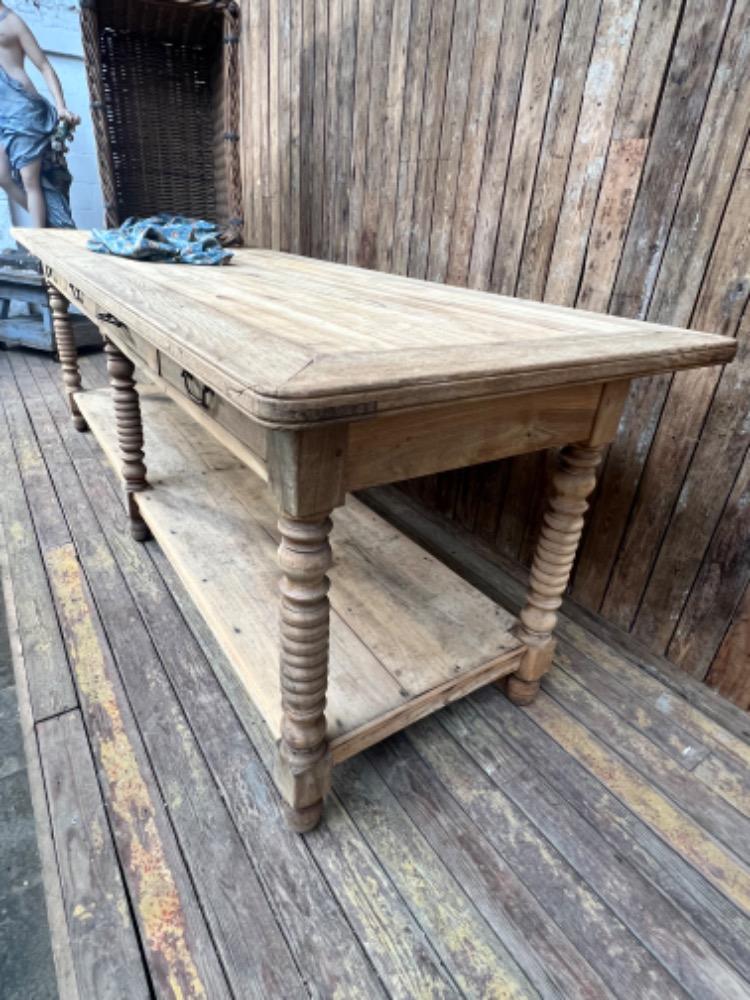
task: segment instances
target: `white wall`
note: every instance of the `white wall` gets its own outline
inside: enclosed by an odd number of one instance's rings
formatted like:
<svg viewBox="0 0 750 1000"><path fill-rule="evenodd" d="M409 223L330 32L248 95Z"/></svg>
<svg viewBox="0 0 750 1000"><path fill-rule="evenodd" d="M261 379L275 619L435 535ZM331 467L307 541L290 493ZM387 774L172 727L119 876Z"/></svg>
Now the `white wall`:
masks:
<svg viewBox="0 0 750 1000"><path fill-rule="evenodd" d="M60 77L68 107L82 117L82 123L78 128L68 156L68 164L73 176L71 203L74 218L78 228L87 229L101 225L103 220L103 207L98 175L95 144L89 106L89 98L84 67L82 43L77 5L69 0L40 0L38 9L30 0L8 0L7 4L26 21ZM0 246L12 245L7 229L8 209L4 194L0 191ZM29 73L40 92L49 98L45 84L34 67L27 64ZM12 209L13 221L20 225L28 224L26 214L13 204Z"/></svg>

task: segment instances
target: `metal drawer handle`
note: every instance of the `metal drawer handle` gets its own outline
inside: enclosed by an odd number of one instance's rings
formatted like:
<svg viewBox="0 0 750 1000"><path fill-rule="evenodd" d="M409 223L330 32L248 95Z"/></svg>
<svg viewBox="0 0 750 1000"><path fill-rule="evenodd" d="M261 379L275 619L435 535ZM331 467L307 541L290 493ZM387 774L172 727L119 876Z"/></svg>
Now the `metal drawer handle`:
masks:
<svg viewBox="0 0 750 1000"><path fill-rule="evenodd" d="M187 395L198 405L207 410L214 395L214 391L210 388L204 385L198 380L188 371L183 369L181 373Z"/></svg>
<svg viewBox="0 0 750 1000"><path fill-rule="evenodd" d="M126 328L126 324L121 321L111 313L97 313L96 316L97 320L103 323L120 328Z"/></svg>

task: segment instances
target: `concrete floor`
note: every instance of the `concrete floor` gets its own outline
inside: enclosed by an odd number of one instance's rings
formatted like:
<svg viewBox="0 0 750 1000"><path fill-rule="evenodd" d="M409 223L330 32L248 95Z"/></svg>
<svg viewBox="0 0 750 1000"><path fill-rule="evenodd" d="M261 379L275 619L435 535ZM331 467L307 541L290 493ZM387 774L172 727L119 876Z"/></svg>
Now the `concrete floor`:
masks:
<svg viewBox="0 0 750 1000"><path fill-rule="evenodd" d="M0 994L3 1000L47 1000L58 996L48 925L41 869L19 720L16 690L4 612L0 600Z"/></svg>

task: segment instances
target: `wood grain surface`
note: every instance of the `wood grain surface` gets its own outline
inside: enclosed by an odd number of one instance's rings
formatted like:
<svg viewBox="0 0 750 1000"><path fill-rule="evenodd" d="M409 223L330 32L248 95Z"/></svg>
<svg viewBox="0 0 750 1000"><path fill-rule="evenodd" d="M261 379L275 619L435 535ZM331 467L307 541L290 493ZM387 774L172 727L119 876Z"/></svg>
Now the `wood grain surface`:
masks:
<svg viewBox="0 0 750 1000"><path fill-rule="evenodd" d="M231 264L219 269L183 268L106 256L95 259L87 249L85 232L16 229L17 238L52 270L52 284L59 283L77 301L91 300L95 313L111 313L135 335L200 377L214 391L257 419L294 425L417 406L426 403L651 374L730 361L736 348L733 339L513 299L269 251L239 250ZM116 327L107 334L124 347Z"/></svg>

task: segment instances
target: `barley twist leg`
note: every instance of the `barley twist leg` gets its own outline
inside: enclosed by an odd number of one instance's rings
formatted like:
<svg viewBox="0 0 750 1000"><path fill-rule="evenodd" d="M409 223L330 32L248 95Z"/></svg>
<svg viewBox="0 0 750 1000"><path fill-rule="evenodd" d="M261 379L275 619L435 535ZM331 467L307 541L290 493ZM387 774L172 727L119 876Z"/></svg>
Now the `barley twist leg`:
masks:
<svg viewBox="0 0 750 1000"><path fill-rule="evenodd" d="M591 447L572 445L562 449L559 470L554 474L551 492L532 566L529 589L516 634L526 647L518 671L508 678L507 693L511 700L520 705L532 703L538 691L541 678L550 667L554 648L552 633L557 621L557 611L568 583L583 529L587 500L596 484L596 470L604 450L604 446Z"/></svg>
<svg viewBox="0 0 750 1000"><path fill-rule="evenodd" d="M328 536L332 526L330 518L317 515L312 518L281 517L279 523L281 538L278 559L281 570L280 663L283 716L276 771L277 784L287 806L286 812L288 824L299 833L313 828L320 819L324 797L330 786L331 763L327 745L325 709L328 674L329 632L328 570L332 560Z"/></svg>
<svg viewBox="0 0 750 1000"><path fill-rule="evenodd" d="M144 458L144 441L139 397L135 388L134 365L111 341L106 341L105 346L109 379L113 392L119 449L126 492L126 500L132 535L137 541L144 541L150 537L149 529L139 513L134 494L148 488Z"/></svg>
<svg viewBox="0 0 750 1000"><path fill-rule="evenodd" d="M77 352L72 324L68 313L69 303L54 285L48 284L48 292L57 352L61 365L63 381L74 427L81 432L87 430L87 425L75 402L75 393L81 390L81 379L77 356Z"/></svg>

